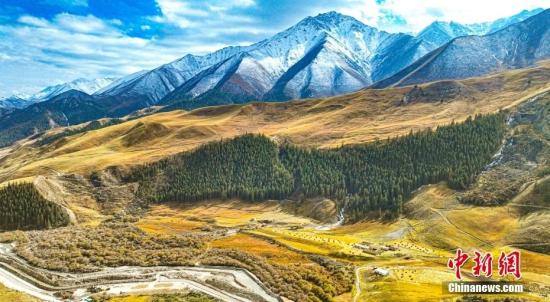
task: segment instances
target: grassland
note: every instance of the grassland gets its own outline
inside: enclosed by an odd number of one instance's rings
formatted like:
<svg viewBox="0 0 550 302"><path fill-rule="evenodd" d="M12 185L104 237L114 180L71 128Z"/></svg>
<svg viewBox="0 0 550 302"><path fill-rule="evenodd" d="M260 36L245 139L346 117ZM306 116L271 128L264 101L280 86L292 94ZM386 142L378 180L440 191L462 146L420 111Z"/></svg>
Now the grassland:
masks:
<svg viewBox="0 0 550 302"><path fill-rule="evenodd" d="M264 223L276 223L288 225L304 225L313 223L310 219L289 214L281 203L275 201L258 203L249 203L236 200L222 201L213 201L194 203L192 205L170 204L154 205L140 221L136 225L145 231L152 233L163 234L167 234L192 230L196 230L206 226L228 228L243 227L257 225Z"/></svg>
<svg viewBox="0 0 550 302"><path fill-rule="evenodd" d="M356 144L406 134L410 132L463 120L470 115L493 112L516 105L528 97L548 89L548 78L550 74L550 61L529 69L510 71L481 78L475 78L458 81L429 83L419 86L421 93L409 98L408 102L404 103L405 96L410 96L413 87L406 87L381 90L365 90L342 96L322 99L276 103L259 103L203 108L188 112L178 111L155 114L108 127L66 137L47 145L38 147L27 141L0 151L0 154L7 154L0 160L0 181L51 173L53 169L57 171L84 173L114 165L129 166L139 163L157 160L166 156L190 149L209 141L232 137L246 133L262 133L278 140L288 140L300 145L319 147L332 147L344 144Z"/></svg>
<svg viewBox="0 0 550 302"><path fill-rule="evenodd" d="M518 248L509 246L509 239L520 227L522 222L513 206L489 207L477 207L460 204L457 200L458 192L448 189L444 183L423 187L408 204L408 210L402 219L390 223L376 222L366 222L344 226L331 230L323 231L310 228L292 229L277 227L266 227L250 231L253 235L278 243L279 245L304 254L321 254L354 264L358 269L360 291L354 288L355 301L454 301L459 295L442 294L442 282L455 281L454 272L446 268L446 261L453 256L455 249L459 247L472 254L474 250L492 252L495 256L502 252ZM547 255L520 249L522 254L523 276L522 281L529 285L534 292L527 294L505 296L525 299L529 301L546 301L550 292L550 259ZM372 270L377 267L389 269L390 273L387 277L376 276ZM463 271L467 280L477 280L468 272L471 268L470 262ZM504 296L484 295L483 298L496 299ZM372 247L372 249L363 249L359 245ZM354 299L347 297L347 302ZM244 243L241 248L247 249ZM240 242L235 240L236 246Z"/></svg>
<svg viewBox="0 0 550 302"><path fill-rule="evenodd" d="M310 262L303 254L287 249L279 245L268 242L257 237L246 234L239 233L232 236L227 237L212 241L210 245L215 248L228 249L236 249L244 251L260 257L263 257L275 263L282 264L301 263L305 264Z"/></svg>
<svg viewBox="0 0 550 302"><path fill-rule="evenodd" d="M218 301L214 299L202 294L196 293L183 293L179 294L166 294L150 295L128 296L115 297L107 298L104 300L97 298L95 299L99 301L112 302L211 302Z"/></svg>
<svg viewBox="0 0 550 302"><path fill-rule="evenodd" d="M0 301L19 302L39 302L39 300L26 294L11 290L11 289L7 288L1 284L0 285Z"/></svg>
<svg viewBox="0 0 550 302"><path fill-rule="evenodd" d="M519 211L518 204L525 204L532 195L526 195L509 205L494 207L478 207L461 204L458 200L462 193L454 191L442 183L421 188L406 205L405 214L399 219L391 222L367 221L326 230L319 228L322 219L326 224L335 213L335 204L325 200L322 209L306 202L300 205L277 202L247 203L236 200L222 201L217 200L184 205L169 204L153 205L133 224L146 233L147 243L168 235L216 232L204 248L222 263L234 264L237 259L247 265L263 264L253 272L260 273L274 267L281 271L268 278L278 281L275 285L283 291L287 286L282 278L304 267L303 274L328 271L311 259L317 255L355 266L358 280L353 292L334 297L334 301L452 301L458 297L441 293L441 282L454 280L453 272L446 268L446 262L458 247L470 252L474 250L490 251L497 254L502 250L526 246L517 239L541 235L548 224L548 212L525 215ZM287 140L300 145L324 148L372 141L463 120L469 115L492 112L517 105L532 96L549 89L550 62L545 62L541 66L459 81L430 83L415 88L405 87L383 90L366 90L339 97L283 103L256 103L198 109L190 112L177 111L154 114L101 129L73 135L43 146L36 146L29 140L0 151L0 183L16 179L34 180L38 187L62 197L58 202L67 206L77 215L82 241L87 244L87 232L101 234L100 222L111 217L97 197L80 193L99 190L76 180L79 176L64 173L89 174L93 171L114 165L125 167L158 159L196 147L206 142L252 132L265 134L277 141ZM550 293L550 256L522 249L523 281L534 286L532 293L517 296L534 301L547 301ZM35 301L0 286L0 301ZM110 299L115 302L156 302L157 296L133 296ZM143 244L132 244L132 254L126 256L126 262L134 263L142 257ZM72 235L62 234L57 252L63 252L74 242L63 242ZM112 200L132 190L117 185L118 191L103 199ZM389 268L390 274L384 278L373 273L375 267ZM35 235L46 245L53 236ZM403 101L414 89L421 89L422 93ZM74 268L81 268L80 257L74 256ZM228 250L237 251L233 258L223 258ZM57 263L55 269L67 268L66 263ZM34 253L47 250L36 244ZM94 240L101 242L106 236L94 236ZM121 237L109 241L118 245ZM92 252L106 249L92 246ZM116 212L123 207L113 207L111 212ZM327 215L312 215L321 210ZM79 248L73 247L74 254L78 256ZM182 252L182 260L189 256ZM151 250L164 250L153 246ZM158 264L154 260L145 264Z"/></svg>

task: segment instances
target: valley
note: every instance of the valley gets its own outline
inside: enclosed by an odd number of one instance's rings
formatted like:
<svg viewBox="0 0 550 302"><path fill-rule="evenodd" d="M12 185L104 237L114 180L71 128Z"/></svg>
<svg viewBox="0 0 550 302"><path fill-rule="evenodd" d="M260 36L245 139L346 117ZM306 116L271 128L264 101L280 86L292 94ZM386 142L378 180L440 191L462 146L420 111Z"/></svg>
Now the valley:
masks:
<svg viewBox="0 0 550 302"><path fill-rule="evenodd" d="M435 21L416 34L389 32L334 11L311 16L250 46L230 46L200 55L189 54L164 65L116 78L79 79L45 88L31 96L16 95L0 100L0 301L163 302L243 301L347 302L372 301L516 302L550 301L550 9L538 8L496 20L478 23ZM126 35L145 49L161 35L192 25L180 23L160 31L150 26L168 23L179 14L141 16L142 27L113 18L104 26L90 13L85 24L62 25L81 35L94 28L116 35L116 42ZM491 276L474 276L472 258L457 272L447 266L459 249L472 256L477 251L499 254L517 251L521 254L521 278L495 270ZM509 282L526 286L523 293L483 294L453 294L444 289L447 282L456 281L461 270L463 281ZM49 20L25 15L13 19L28 31L46 28L71 14L63 12ZM137 61L118 67L117 73L135 71ZM170 9L203 12L178 2ZM176 36L184 49L193 35ZM106 48L95 55L121 56ZM207 8L222 13L231 8L214 6ZM157 1L156 11L165 14L166 7ZM62 54L66 49L40 52ZM103 62L98 70L112 70ZM12 58L0 52L1 60Z"/></svg>
<svg viewBox="0 0 550 302"><path fill-rule="evenodd" d="M0 181L5 181L52 174L52 170L68 173L82 173L111 166L129 166L136 162L150 162L184 151L191 150L202 144L247 133L261 133L282 142L289 141L302 146L324 148L336 147L345 144L359 144L403 135L421 130L464 120L470 115L490 113L512 107L547 90L550 62L544 62L533 68L509 71L485 77L454 81L444 81L410 87L379 90L369 89L338 97L322 99L276 103L257 103L203 108L190 111L173 111L154 114L104 128L64 137L44 146L36 143L37 139L23 140L12 146L3 149L0 154L5 154L0 160ZM64 130L55 129L44 135L52 135Z"/></svg>
<svg viewBox="0 0 550 302"><path fill-rule="evenodd" d="M205 108L192 111L162 112L58 138L42 145L36 144L41 138L29 139L3 151L2 170L5 188L8 183L32 182L45 199L61 205L74 215L66 227L47 230L3 232L0 240L5 242L1 259L3 284L44 300L57 301L70 294L78 300L89 296L97 301L120 301L114 299L148 299L159 293L198 291L223 301L268 301L282 299L297 301L456 301L460 296L442 293L441 283L454 280L454 273L445 266L457 247L468 251L481 250L496 253L518 249L522 252L523 282L529 285L527 294L507 294L506 298L522 301L546 301L550 293L548 245L548 169L550 149L548 130L548 64L544 63L538 67L453 82L462 88L455 94L439 82L423 85L385 90L366 90L345 96L327 99ZM506 130L498 147L491 150L483 170L466 189L451 189L449 181L429 181L410 194L395 218L381 220L377 213L371 219L351 220L349 210L337 195L293 194L275 200L272 195L262 196L258 190L248 201L236 195L202 197L195 201L173 198L170 202L148 201L139 189L148 187L124 177L140 164L151 163L168 156L179 164L177 153L189 156L211 146L242 140L246 133L262 133L277 146L315 147L328 154L344 143L350 151L364 143L374 145L388 138L393 142L403 141L407 134L428 128L460 127L473 114L494 114L507 109ZM34 300L7 288L0 297L16 297L22 301ZM436 91L447 99L428 103ZM238 152L249 159L262 152ZM483 295L487 301L499 299L502 295ZM342 207L347 221L337 224ZM477 280L469 273L464 269L465 280ZM531 86L523 90L515 89L526 84L527 77ZM65 129L55 129L43 137L61 132ZM378 274L376 269L387 271L387 275ZM348 118L357 111L357 120Z"/></svg>
<svg viewBox="0 0 550 302"><path fill-rule="evenodd" d="M78 301L85 300L96 291L106 291L107 295L135 294L144 293L189 290L201 292L215 298L225 301L232 301L241 302L250 301L251 294L242 296L225 292L212 285L215 281L230 284L237 290L244 292L253 293L265 301L278 301L270 292L266 291L261 283L257 283L256 277L244 270L218 268L214 267L156 267L152 268L134 267L119 267L92 273L74 274L61 274L54 271L49 271L26 265L24 260L17 257L12 251L13 246L7 245L0 246L2 265L0 269L0 280L9 286L46 301L62 301L63 298L56 296L55 293L70 291L75 292L74 299ZM38 272L48 278L43 280L35 278ZM54 284L50 284L51 280L56 280ZM17 265L6 264L8 261ZM30 276L25 272L31 272Z"/></svg>

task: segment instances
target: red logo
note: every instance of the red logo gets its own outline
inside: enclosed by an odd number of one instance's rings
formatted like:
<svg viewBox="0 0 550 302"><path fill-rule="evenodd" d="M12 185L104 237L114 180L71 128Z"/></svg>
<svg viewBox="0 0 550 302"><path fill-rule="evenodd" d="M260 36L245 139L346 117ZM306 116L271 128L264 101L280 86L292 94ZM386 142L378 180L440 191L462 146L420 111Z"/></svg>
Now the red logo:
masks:
<svg viewBox="0 0 550 302"><path fill-rule="evenodd" d="M489 253L485 253L482 258L482 254L480 252L476 251L475 251L475 256L473 260L474 260L475 264L473 268L472 267L473 275L479 278L481 271L486 277L490 277L492 274L492 261L493 259L491 254Z"/></svg>
<svg viewBox="0 0 550 302"><path fill-rule="evenodd" d="M521 269L520 265L521 259L521 255L519 251L515 250L507 254L502 251L498 260L498 274L503 277L511 273L517 279L521 279ZM472 275L479 278L482 274L486 277L492 277L492 268L493 257L491 253L482 253L478 251L475 251L473 260L474 264L472 268ZM448 260L447 267L454 270L457 279L462 279L461 270L462 267L467 261L470 258L468 254L463 253L462 249L457 249L455 257Z"/></svg>
<svg viewBox="0 0 550 302"><path fill-rule="evenodd" d="M469 257L468 255L463 253L461 249L457 249L456 253L456 257L453 259L449 259L447 266L450 268L455 270L455 274L457 279L462 279L461 277L461 273L460 269L465 263Z"/></svg>
<svg viewBox="0 0 550 302"><path fill-rule="evenodd" d="M498 259L499 273L500 276L504 276L510 274L514 275L517 279L521 279L520 262L520 251L514 251L506 255L503 251Z"/></svg>

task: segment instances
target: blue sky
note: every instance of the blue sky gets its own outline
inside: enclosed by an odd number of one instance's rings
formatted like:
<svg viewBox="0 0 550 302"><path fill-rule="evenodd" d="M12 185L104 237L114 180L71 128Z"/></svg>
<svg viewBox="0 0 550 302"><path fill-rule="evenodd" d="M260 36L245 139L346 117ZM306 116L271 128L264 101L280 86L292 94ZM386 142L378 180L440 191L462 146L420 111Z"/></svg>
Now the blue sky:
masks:
<svg viewBox="0 0 550 302"><path fill-rule="evenodd" d="M514 1L480 0L313 0L143 0L0 0L0 97L16 94L30 94L46 86L72 80L80 77L89 78L126 75L140 70L153 68L176 59L188 53L201 54L230 45L247 45L266 38L294 24L305 17L333 10L353 16L365 23L388 31L416 32L435 20L451 20L464 23L488 21L517 13L523 9L544 8L550 7L550 0L520 0Z"/></svg>

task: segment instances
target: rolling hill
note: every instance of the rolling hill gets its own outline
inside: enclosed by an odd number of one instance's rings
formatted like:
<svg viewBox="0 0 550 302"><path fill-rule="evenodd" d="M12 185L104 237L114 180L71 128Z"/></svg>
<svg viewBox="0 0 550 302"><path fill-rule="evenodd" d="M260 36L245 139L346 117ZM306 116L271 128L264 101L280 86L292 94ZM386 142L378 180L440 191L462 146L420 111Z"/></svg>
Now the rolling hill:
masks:
<svg viewBox="0 0 550 302"><path fill-rule="evenodd" d="M275 103L256 103L208 107L189 111L177 111L157 113L98 129L84 132L68 132L67 136L59 135L64 129L54 129L43 137L22 141L13 146L3 149L0 161L0 180L6 180L51 173L51 169L66 172L84 173L113 165L130 166L139 163L154 161L175 153L192 149L207 142L249 133L261 133L279 141L289 141L298 145L324 148L373 141L407 134L411 131L416 131L466 119L470 115L495 112L515 105L550 88L547 80L550 75L550 62L545 62L537 67L503 72L489 76L456 81L442 81L413 86L379 90L369 89L333 98ZM52 142L44 145L36 141L55 134L59 137ZM83 124L69 129L76 129L87 125Z"/></svg>
<svg viewBox="0 0 550 302"><path fill-rule="evenodd" d="M0 110L0 146L7 146L20 139L59 126L73 125L103 117L117 118L156 106L163 106L163 111L179 109L187 110L214 105L237 104L253 101L284 101L292 99L315 98L338 95L361 89L379 80L375 87L471 77L510 68L524 67L548 57L548 10L518 23L526 14L499 22L502 26L511 25L487 36L470 36L458 38L435 50L450 33L443 31L415 36L399 33L388 33L362 23L354 18L334 12L308 17L270 38L245 47L229 47L201 56L188 55L150 71L139 72L120 79L103 88L91 95L84 92L78 80L71 86L64 85L44 90L45 95L55 95L47 100L21 109ZM64 91L73 86L80 91L79 96L72 90ZM451 35L459 35L467 32L457 31ZM442 38L434 40L434 35Z"/></svg>

